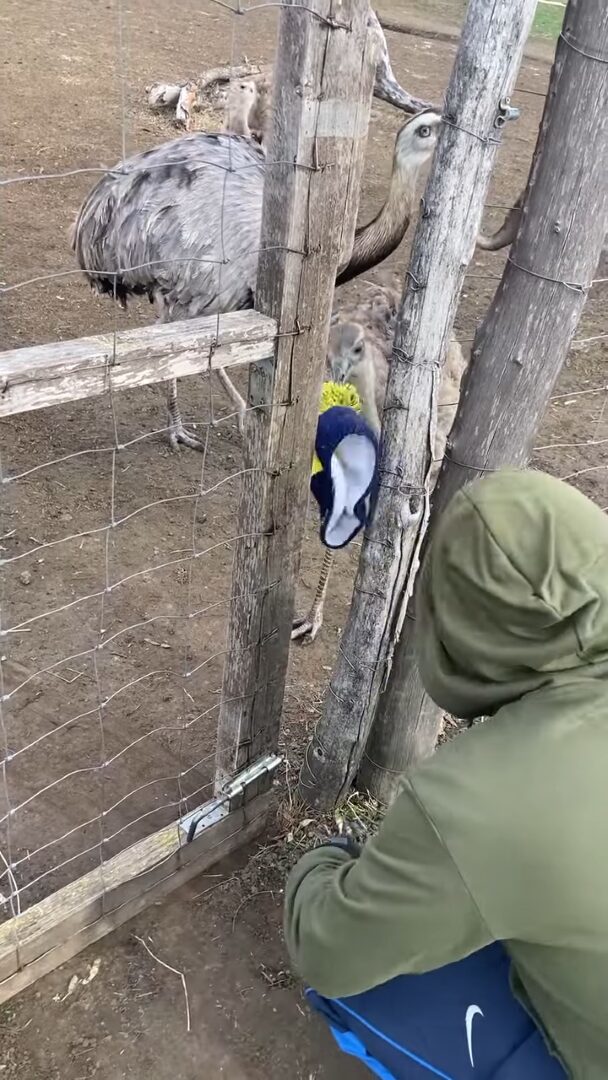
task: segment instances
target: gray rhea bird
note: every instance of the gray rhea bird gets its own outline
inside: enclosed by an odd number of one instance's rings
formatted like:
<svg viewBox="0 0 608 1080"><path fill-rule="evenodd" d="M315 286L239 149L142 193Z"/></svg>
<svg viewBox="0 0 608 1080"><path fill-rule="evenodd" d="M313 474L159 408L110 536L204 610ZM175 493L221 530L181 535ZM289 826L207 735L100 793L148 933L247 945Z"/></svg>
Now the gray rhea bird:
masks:
<svg viewBox="0 0 608 1080"><path fill-rule="evenodd" d="M265 164L264 150L250 138L222 133L200 133L184 136L127 159L103 176L85 199L73 228L72 245L79 263L94 290L116 298L124 307L130 295L145 294L154 304L158 319L165 322L254 307L260 236ZM388 195L384 205L370 224L357 229L350 258L338 273L335 284L342 284L386 258L399 244L409 224L419 168L428 160L435 145L441 117L430 109L411 118L397 133ZM169 385L169 442L201 449L201 440L182 425L175 380ZM241 431L247 406L225 372L217 372L237 411Z"/></svg>
<svg viewBox="0 0 608 1080"><path fill-rule="evenodd" d="M250 79L241 79L231 82L227 96L223 131L253 138L266 149L273 101L271 79L263 74Z"/></svg>
<svg viewBox="0 0 608 1080"><path fill-rule="evenodd" d="M255 123L254 111L258 105L258 101L260 94L256 81L252 79L240 79L231 83L228 92L226 103L226 110L224 132L250 137L256 137L258 143L262 141Z"/></svg>
<svg viewBox="0 0 608 1080"><path fill-rule="evenodd" d="M362 413L379 437L399 301L399 294L391 288L374 287L362 302L338 309L332 319L325 376L332 381L353 384L359 393ZM458 405L461 380L468 363L457 340L451 339L439 384L433 444L433 458L429 476L429 489L434 488ZM323 624L323 611L334 554L331 549L325 549L319 580L310 610L306 616L295 620L292 635L293 640L306 637L312 642Z"/></svg>

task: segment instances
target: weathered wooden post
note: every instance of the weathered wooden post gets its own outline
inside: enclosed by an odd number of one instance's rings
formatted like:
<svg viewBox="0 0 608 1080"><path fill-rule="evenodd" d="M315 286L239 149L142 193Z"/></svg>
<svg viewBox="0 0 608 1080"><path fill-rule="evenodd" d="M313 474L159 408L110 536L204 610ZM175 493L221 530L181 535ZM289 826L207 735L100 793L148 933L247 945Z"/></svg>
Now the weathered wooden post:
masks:
<svg viewBox="0 0 608 1080"><path fill-rule="evenodd" d="M332 805L349 786L357 769L370 728L376 701L390 661L394 632L415 572L419 543L426 527L428 500L425 481L429 465L433 406L465 269L472 255L509 93L514 83L537 0L501 0L489 6L485 0L471 0L446 98L445 125L438 144L415 237L399 319L384 412L380 494L373 523L365 539L350 612L330 686L325 711L308 751L301 775L300 793L312 805Z"/></svg>
<svg viewBox="0 0 608 1080"><path fill-rule="evenodd" d="M277 320L279 334L274 355L250 368L244 468L233 568L233 591L218 733L216 785L277 746L314 439L336 271L352 249L373 82L376 39L368 31L368 0L288 0L282 6L274 77L275 97L273 127L266 167L260 258L255 308Z"/></svg>
<svg viewBox="0 0 608 1080"><path fill-rule="evenodd" d="M438 515L458 488L483 473L506 464L526 465L534 436L565 358L596 270L608 224L608 8L604 0L571 0L566 12L552 73L518 234L488 316L477 334L473 349L473 361L433 502L433 518ZM360 773L360 784L388 802L395 793L398 775L412 762L433 750L441 717L422 689L413 652L414 621L409 618L397 645L387 687L380 699L374 726Z"/></svg>

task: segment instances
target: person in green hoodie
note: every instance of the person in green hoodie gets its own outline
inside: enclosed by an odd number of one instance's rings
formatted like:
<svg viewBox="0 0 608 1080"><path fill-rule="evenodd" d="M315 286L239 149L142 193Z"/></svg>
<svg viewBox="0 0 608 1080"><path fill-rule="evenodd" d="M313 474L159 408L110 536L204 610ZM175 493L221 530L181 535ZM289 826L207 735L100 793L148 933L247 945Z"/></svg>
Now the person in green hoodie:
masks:
<svg viewBox="0 0 608 1080"><path fill-rule="evenodd" d="M327 844L305 855L292 870L285 891L285 936L294 965L310 986L311 1003L324 1013L343 1048L362 1057L381 1077L442 1077L452 1080L539 1080L568 1076L576 1080L605 1080L608 1076L608 517L577 490L551 477L534 471L500 471L456 493L437 525L424 562L417 599L417 654L424 687L439 706L461 718L486 718L405 774L400 792L377 833L359 852L347 843Z"/></svg>

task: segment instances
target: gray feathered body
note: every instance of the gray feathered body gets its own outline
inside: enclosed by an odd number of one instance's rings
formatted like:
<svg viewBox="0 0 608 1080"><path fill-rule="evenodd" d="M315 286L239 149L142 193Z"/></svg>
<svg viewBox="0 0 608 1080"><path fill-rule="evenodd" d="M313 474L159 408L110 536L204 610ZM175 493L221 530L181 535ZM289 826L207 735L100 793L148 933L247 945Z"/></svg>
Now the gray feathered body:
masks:
<svg viewBox="0 0 608 1080"><path fill-rule="evenodd" d="M400 300L400 294L389 286L373 285L373 289L368 289L364 298L349 304L336 304L332 323L351 321L364 326L388 362L392 354L393 343Z"/></svg>
<svg viewBox="0 0 608 1080"><path fill-rule="evenodd" d="M84 202L74 228L73 244L78 260L95 290L108 293L124 304L130 294L148 294L163 322L253 307L260 238L265 159L262 149L250 139L219 133L196 133L169 142L125 160L98 182Z"/></svg>
<svg viewBox="0 0 608 1080"><path fill-rule="evenodd" d="M400 297L396 291L389 287L374 286L362 300L336 306L333 316L328 345L327 369L329 377L341 381L349 381L357 388L361 399L363 414L376 432L380 434L380 419L383 408Z"/></svg>
<svg viewBox="0 0 608 1080"><path fill-rule="evenodd" d="M380 432L380 419L384 404L400 297L393 288L376 286L363 300L338 307L333 317L328 352L328 370L330 377L351 382L359 390L363 413L376 431ZM435 482L458 407L461 381L469 361L457 340L453 337L449 343L438 389L436 423L430 479L431 489Z"/></svg>

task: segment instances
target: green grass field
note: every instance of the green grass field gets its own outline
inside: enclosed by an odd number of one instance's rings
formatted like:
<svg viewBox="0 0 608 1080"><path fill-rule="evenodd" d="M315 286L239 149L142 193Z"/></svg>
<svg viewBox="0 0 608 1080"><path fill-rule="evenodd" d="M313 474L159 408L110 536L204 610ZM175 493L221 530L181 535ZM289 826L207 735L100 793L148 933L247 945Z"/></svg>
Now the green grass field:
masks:
<svg viewBox="0 0 608 1080"><path fill-rule="evenodd" d="M547 38L554 40L558 37L562 26L565 8L550 6L539 2L534 19L532 33Z"/></svg>
<svg viewBox="0 0 608 1080"><path fill-rule="evenodd" d="M432 18L439 19L447 16L454 24L461 24L466 10L467 0L405 0L404 8L411 10L419 15L427 15ZM539 2L536 11L531 32L531 36L553 41L557 40L563 21L565 8Z"/></svg>

